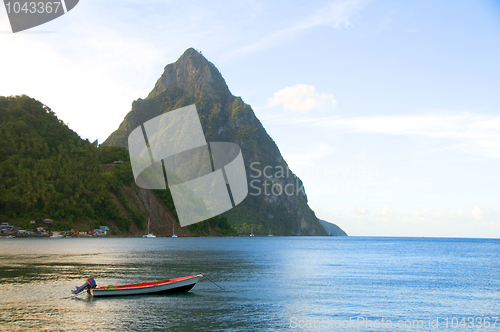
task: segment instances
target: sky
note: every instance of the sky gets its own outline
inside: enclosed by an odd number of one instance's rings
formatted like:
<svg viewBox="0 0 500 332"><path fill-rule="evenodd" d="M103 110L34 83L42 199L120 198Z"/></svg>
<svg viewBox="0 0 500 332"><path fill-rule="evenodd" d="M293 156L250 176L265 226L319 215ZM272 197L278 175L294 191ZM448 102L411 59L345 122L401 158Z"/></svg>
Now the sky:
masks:
<svg viewBox="0 0 500 332"><path fill-rule="evenodd" d="M0 8L0 95L26 94L46 104L81 137L102 141L118 127L136 99L146 97L167 64L172 63L189 47L197 49L220 70L232 93L250 104L293 171L303 180L310 205L318 217L337 224L352 236L500 237L500 26L500 2L492 0L462 1L269 1L249 0L239 1L81 0L74 9L57 19L26 31L12 34L5 9Z"/></svg>

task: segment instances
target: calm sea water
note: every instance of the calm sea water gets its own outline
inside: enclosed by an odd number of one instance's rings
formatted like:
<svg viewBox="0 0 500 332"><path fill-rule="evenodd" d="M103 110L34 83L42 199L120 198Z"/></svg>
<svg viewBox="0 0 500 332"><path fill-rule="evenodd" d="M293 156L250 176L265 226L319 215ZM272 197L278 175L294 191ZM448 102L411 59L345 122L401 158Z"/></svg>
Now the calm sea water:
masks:
<svg viewBox="0 0 500 332"><path fill-rule="evenodd" d="M500 240L475 239L329 237L247 237L243 238L78 238L56 239L0 239L0 330L123 331L260 331L294 330L330 331L500 331L500 318L493 327L495 318L500 316ZM89 299L86 294L71 298L70 290L75 286L83 284L86 277L94 277L99 285L157 280L203 272L227 291L222 291L207 279L199 282L188 294Z"/></svg>

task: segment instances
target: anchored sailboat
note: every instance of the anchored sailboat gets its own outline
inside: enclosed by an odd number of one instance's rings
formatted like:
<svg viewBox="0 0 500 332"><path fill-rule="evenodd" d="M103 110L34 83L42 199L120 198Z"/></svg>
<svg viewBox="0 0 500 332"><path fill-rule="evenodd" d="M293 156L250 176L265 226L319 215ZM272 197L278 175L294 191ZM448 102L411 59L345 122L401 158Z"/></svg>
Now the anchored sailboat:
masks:
<svg viewBox="0 0 500 332"><path fill-rule="evenodd" d="M152 233L149 232L150 220L150 218L148 218L148 223L147 234L142 236L145 238L156 238L156 236Z"/></svg>
<svg viewBox="0 0 500 332"><path fill-rule="evenodd" d="M172 238L177 238L177 236L175 234L175 225L173 222L173 233Z"/></svg>

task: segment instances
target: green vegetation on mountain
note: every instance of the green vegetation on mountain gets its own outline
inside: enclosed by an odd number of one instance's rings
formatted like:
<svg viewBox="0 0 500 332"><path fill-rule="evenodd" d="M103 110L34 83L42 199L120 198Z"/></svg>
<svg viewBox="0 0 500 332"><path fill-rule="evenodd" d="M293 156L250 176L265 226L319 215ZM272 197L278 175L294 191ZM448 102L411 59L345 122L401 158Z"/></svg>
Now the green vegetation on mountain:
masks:
<svg viewBox="0 0 500 332"><path fill-rule="evenodd" d="M228 221L227 218L219 216L215 216L211 218L198 223L187 226L188 229L191 233L199 235L210 235L210 229L213 229L217 234L226 235L232 235L236 233L236 231ZM166 190L153 190L153 191L163 204L170 209L176 218L178 218L172 196L168 187L167 186Z"/></svg>
<svg viewBox="0 0 500 332"><path fill-rule="evenodd" d="M48 107L26 96L18 97L0 97L0 148L2 152L0 156L0 208L2 220L19 217L28 218L52 218L62 220L71 220L75 218L100 220L114 214L106 188L106 182L102 180L95 144L83 140L66 126Z"/></svg>
<svg viewBox="0 0 500 332"><path fill-rule="evenodd" d="M255 115L251 107L243 102L241 98L232 95L223 78L215 66L204 58L200 53L190 48L174 63L166 66L164 72L147 98L134 101L131 110L115 132L110 135L103 145L127 147L130 132L145 122L159 115L195 103L207 142L232 142L238 144L242 150L249 184L253 179L262 190L267 185L294 188L293 194L278 194L272 192L259 194L249 194L241 204L223 214L240 234L250 233L252 227L255 234L267 234L269 230L275 235L326 235L326 232L307 203L307 198L301 180L290 171L278 148ZM250 163L258 162L261 167L270 166L274 169L278 168L287 169L287 176L251 177ZM173 210L173 201L170 206Z"/></svg>
<svg viewBox="0 0 500 332"><path fill-rule="evenodd" d="M138 197L139 189L135 184L129 161L128 150L122 147L110 146L97 148L95 143L83 140L56 116L49 108L38 101L23 95L14 97L0 97L0 177L0 222L7 222L25 228L30 228L29 220L35 220L39 226L42 219L53 219L52 230L67 230L75 228L85 231L97 228L101 225L109 225L116 234L142 233L147 219L147 211ZM222 223L215 224L211 227L220 229L220 234L235 233L233 229ZM203 235L204 229L191 234L188 232L184 235ZM168 201L169 193L165 192L163 200ZM112 164L117 160L123 160L123 164Z"/></svg>

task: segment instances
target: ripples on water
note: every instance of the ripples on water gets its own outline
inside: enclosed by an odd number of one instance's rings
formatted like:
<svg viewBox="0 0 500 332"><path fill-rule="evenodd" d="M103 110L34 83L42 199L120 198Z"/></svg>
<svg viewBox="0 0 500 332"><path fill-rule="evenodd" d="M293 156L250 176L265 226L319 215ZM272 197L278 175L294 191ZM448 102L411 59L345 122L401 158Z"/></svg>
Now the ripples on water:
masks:
<svg viewBox="0 0 500 332"><path fill-rule="evenodd" d="M428 321L440 317L439 331L446 330L443 318L464 317L500 317L500 240L479 239L364 238L306 237L256 237L252 238L123 238L1 239L0 245L0 330L125 331L129 330L152 331L156 330L191 331L307 330L307 322L317 322L310 330L375 331L391 330L387 328L337 328L334 323L365 316L369 320L418 320ZM189 293L173 295L158 295L89 299L84 295L71 297L70 290L88 277L94 277L99 285L149 281L189 275L203 272L228 291L223 292L207 280L200 281ZM447 328L451 331L500 331L500 319L495 328ZM396 329L395 325L392 330L419 331L437 330L426 327ZM302 320L302 329L297 326Z"/></svg>

